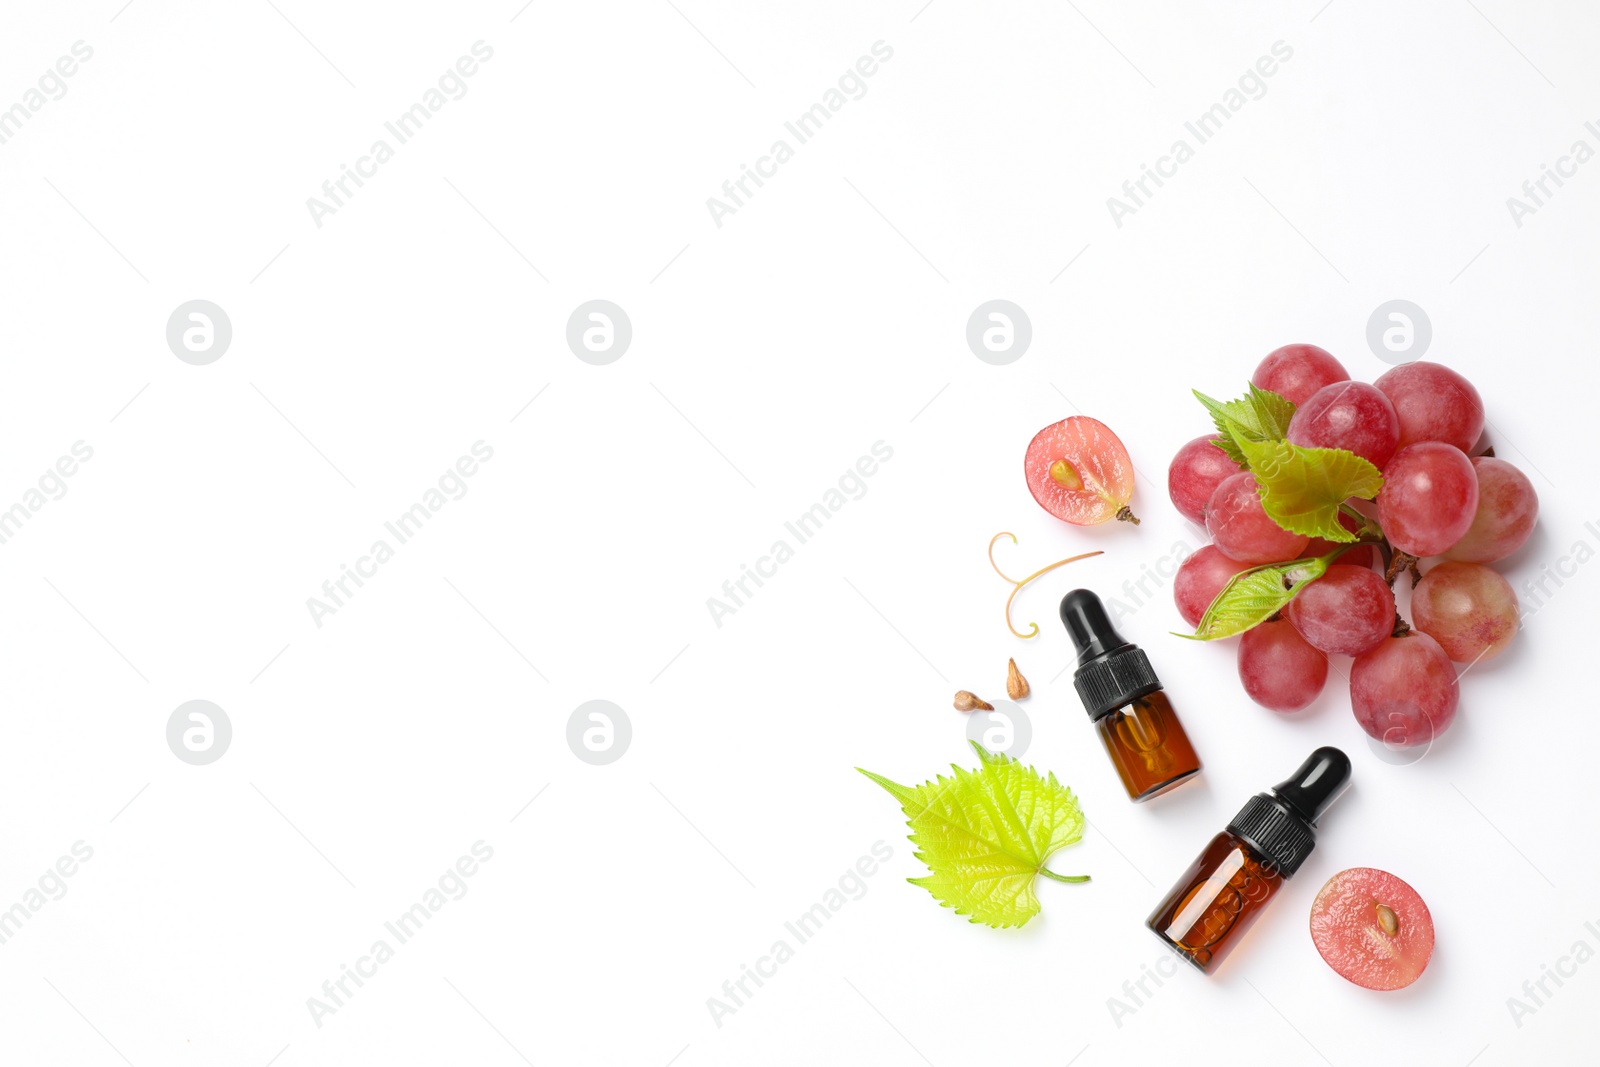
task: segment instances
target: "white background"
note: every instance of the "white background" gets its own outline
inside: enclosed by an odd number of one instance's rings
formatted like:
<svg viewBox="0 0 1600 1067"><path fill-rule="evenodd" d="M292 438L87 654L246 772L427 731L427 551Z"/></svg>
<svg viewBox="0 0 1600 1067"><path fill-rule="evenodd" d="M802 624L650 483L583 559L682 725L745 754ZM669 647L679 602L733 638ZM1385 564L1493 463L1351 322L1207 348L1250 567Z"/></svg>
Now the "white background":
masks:
<svg viewBox="0 0 1600 1067"><path fill-rule="evenodd" d="M1506 1002L1600 926L1592 789L1594 572L1561 559L1600 548L1592 433L1599 164L1589 164L1518 228L1505 202L1600 119L1599 14L1579 3L1242 4L720 2L367 4L98 2L7 7L0 43L0 106L10 106L81 39L94 57L1 148L0 507L10 507L79 439L95 454L0 550L5 731L0 779L0 908L16 903L80 839L94 855L0 950L1 1058L13 1064L597 1064L1222 1062L1500 1064L1589 1060L1600 963L1586 963L1518 1027ZM1519 591L1558 564L1569 572L1507 655L1464 678L1458 724L1419 764L1387 764L1366 745L1337 674L1312 710L1284 719L1250 704L1236 682L1232 648L1186 644L1164 580L1124 623L1153 659L1207 767L1201 781L1145 807L1126 801L1073 695L1054 602L1078 583L1110 594L1203 542L1165 500L1164 465L1206 422L1188 389L1235 396L1262 354L1291 340L1323 344L1366 381L1386 369L1364 342L1372 309L1398 297L1428 311L1435 358L1468 374L1486 397L1496 450L1529 472L1543 501L1538 533L1506 569ZM1094 881L1039 886L1044 913L1019 931L968 926L903 879L920 874L895 804L853 767L915 783L969 756L952 690L998 694L1011 655L1033 682L1029 760L1076 789L1093 827L1051 866ZM1141 921L1210 835L1320 743L1355 757L1355 787L1327 817L1317 852L1217 976L1182 973L1120 1019L1108 1003L1162 955ZM1367 993L1325 967L1306 934L1309 902L1327 876L1352 865L1390 869L1421 891L1438 925L1433 965L1405 992ZM1081 410L1118 431L1138 466L1140 528L1066 528L1032 503L1020 476L1024 446L1039 427ZM479 439L495 454L427 527L319 629L305 606ZM714 626L705 603L881 439L894 458L738 612ZM706 202L881 39L894 58L736 214L713 224ZM306 1005L480 839L495 851L455 900L319 1028ZM1294 57L1140 212L1115 226L1105 205L1280 40ZM480 39L494 59L320 229L305 206ZM895 856L734 1015L715 1025L706 1005L880 839ZM1027 309L1034 342L1014 365L986 366L965 345L967 315L993 297ZM634 342L614 365L588 366L566 348L567 316L594 297L627 309ZM235 337L217 363L190 367L166 348L167 316L196 297L224 307ZM167 717L191 698L223 706L235 735L218 763L190 767L166 747ZM601 697L627 710L632 746L608 767L581 763L564 741L572 709ZM1044 625L1030 643L1008 635L984 544L1000 530L1009 574L1100 547L1019 595L1015 618Z"/></svg>

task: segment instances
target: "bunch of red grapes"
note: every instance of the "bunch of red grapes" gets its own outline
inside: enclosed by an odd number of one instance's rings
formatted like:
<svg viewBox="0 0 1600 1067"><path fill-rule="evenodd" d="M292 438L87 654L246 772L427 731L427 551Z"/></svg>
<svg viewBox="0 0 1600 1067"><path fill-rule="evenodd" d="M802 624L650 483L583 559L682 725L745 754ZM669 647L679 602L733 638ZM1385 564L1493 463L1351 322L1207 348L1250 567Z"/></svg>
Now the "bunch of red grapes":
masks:
<svg viewBox="0 0 1600 1067"><path fill-rule="evenodd" d="M1276 712L1295 712L1313 702L1326 684L1330 655L1353 656L1350 680L1352 710L1366 733L1394 748L1428 744L1447 729L1456 715L1459 693L1455 664L1475 664L1503 652L1520 626L1517 597L1505 578L1489 566L1515 553L1529 538L1539 510L1535 488L1518 468L1477 448L1486 422L1480 394L1469 381L1444 365L1420 361L1393 368L1370 384L1353 381L1338 360L1318 346L1297 344L1274 350L1251 377L1254 386L1280 394L1296 406L1286 436L1294 446L1347 449L1380 469L1384 483L1373 502L1350 500L1369 522L1343 515L1340 523L1353 532L1381 526L1382 540L1350 548L1320 578L1304 583L1283 611L1241 635L1237 660L1239 677L1252 700ZM1184 560L1173 585L1177 608L1193 627L1234 575L1256 566L1326 555L1340 544L1289 532L1267 515L1254 476L1221 451L1214 435L1195 439L1181 448L1169 467L1169 495L1180 512L1206 528L1213 542ZM1409 570L1414 581L1409 624L1398 615L1392 585L1397 573Z"/></svg>

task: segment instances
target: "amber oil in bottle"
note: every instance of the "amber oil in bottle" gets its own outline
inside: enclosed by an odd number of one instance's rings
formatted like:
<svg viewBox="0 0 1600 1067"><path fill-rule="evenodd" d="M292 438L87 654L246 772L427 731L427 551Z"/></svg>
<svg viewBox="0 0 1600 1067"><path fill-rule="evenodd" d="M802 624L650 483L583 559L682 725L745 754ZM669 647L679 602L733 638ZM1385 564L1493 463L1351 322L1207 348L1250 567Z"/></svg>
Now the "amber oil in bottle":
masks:
<svg viewBox="0 0 1600 1067"><path fill-rule="evenodd" d="M1289 779L1252 798L1222 832L1213 838L1147 920L1147 925L1162 941L1203 972L1210 975L1241 940L1286 879L1293 876L1314 848L1316 821L1346 787L1352 770L1348 757L1336 747L1318 748Z"/></svg>
<svg viewBox="0 0 1600 1067"><path fill-rule="evenodd" d="M1144 652L1126 640L1115 630L1098 595L1081 588L1064 596L1059 613L1079 656L1074 685L1130 798L1139 803L1172 789L1196 775L1202 766Z"/></svg>

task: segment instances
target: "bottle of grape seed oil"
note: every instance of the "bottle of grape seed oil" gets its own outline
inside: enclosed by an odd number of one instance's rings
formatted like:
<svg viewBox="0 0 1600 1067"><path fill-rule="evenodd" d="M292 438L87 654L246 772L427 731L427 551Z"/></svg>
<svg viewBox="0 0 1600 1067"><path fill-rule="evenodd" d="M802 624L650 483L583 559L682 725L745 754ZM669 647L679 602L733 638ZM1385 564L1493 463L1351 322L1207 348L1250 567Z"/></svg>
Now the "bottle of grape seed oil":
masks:
<svg viewBox="0 0 1600 1067"><path fill-rule="evenodd" d="M1147 920L1147 927L1169 946L1207 975L1213 972L1238 943L1282 885L1302 865L1315 846L1315 828L1319 817L1345 789L1352 771L1348 756L1337 748L1325 747L1315 750L1290 778L1249 800L1222 833L1215 836Z"/></svg>
<svg viewBox="0 0 1600 1067"><path fill-rule="evenodd" d="M1077 651L1079 664L1074 677L1075 687L1131 800L1140 803L1174 788L1198 774L1202 766L1143 650L1125 640L1114 628L1099 597L1085 588L1069 592L1060 603L1060 616Z"/></svg>

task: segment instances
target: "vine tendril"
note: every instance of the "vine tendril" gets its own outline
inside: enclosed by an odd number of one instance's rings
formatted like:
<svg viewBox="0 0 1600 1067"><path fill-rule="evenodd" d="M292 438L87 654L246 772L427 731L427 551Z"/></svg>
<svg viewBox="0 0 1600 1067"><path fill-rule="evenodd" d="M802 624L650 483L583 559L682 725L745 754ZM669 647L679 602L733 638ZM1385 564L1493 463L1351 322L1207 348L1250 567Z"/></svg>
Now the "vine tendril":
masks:
<svg viewBox="0 0 1600 1067"><path fill-rule="evenodd" d="M1030 639L1038 635L1039 628L1036 622L1030 622L1031 632L1023 633L1017 630L1011 620L1011 608L1015 597L1025 586L1046 573L1071 562L1103 554L1101 550L1091 551L1063 559L1050 564L1019 580L1013 579L1000 570L993 557L994 544L1002 537L1011 537L1013 544L1017 543L1016 535L1008 531L996 534L988 544L988 557L992 568L1002 579L1011 584L1013 588L1005 603L1005 618L1008 629L1016 636L1022 639Z"/></svg>

